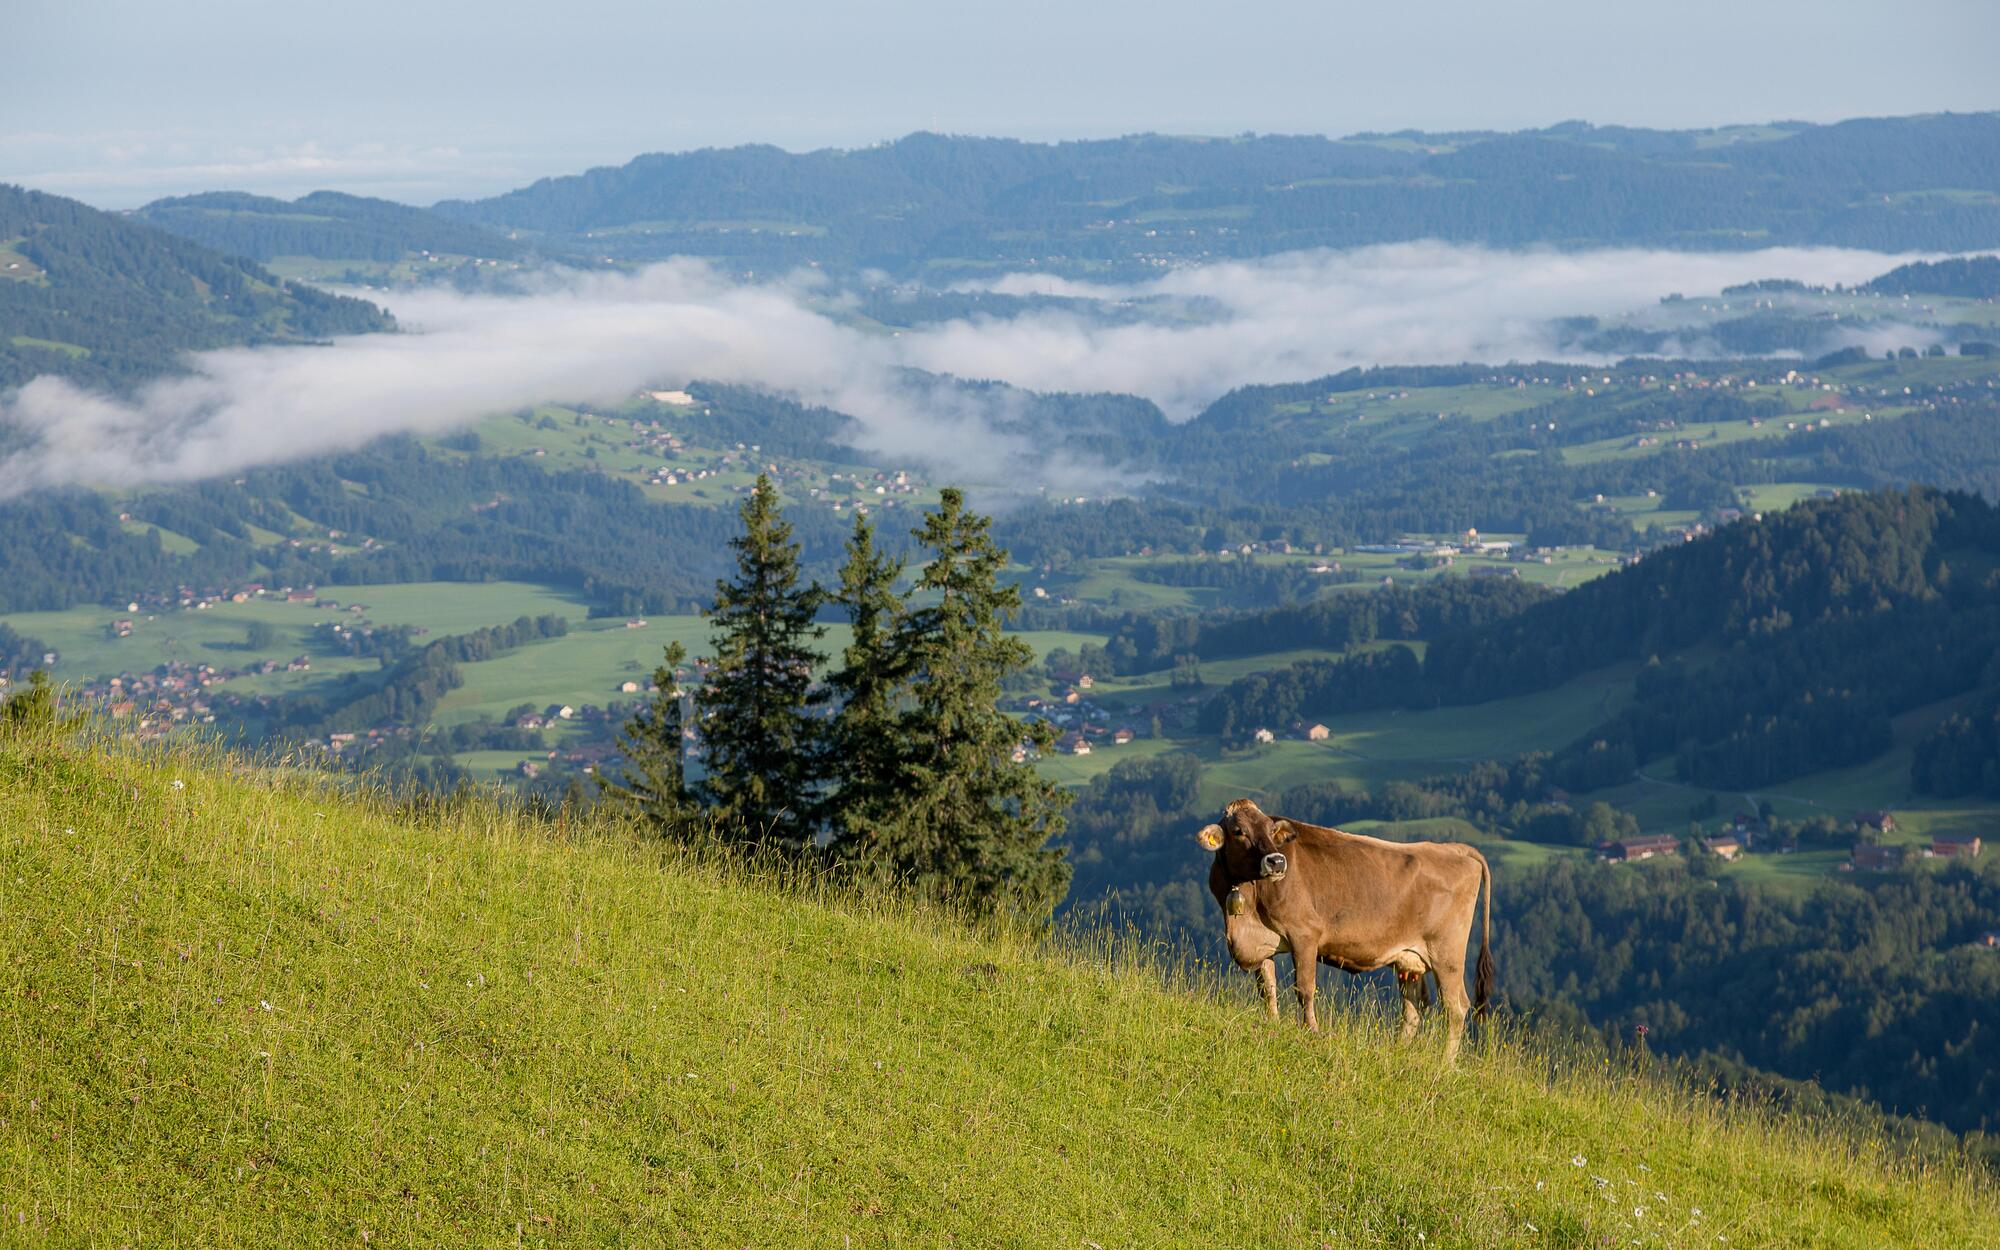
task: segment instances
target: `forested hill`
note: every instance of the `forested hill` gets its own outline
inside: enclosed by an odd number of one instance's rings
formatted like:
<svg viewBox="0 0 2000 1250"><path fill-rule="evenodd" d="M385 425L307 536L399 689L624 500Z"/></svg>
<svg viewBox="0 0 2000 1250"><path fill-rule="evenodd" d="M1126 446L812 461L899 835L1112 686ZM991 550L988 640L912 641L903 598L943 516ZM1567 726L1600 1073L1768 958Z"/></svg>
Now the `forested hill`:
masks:
<svg viewBox="0 0 2000 1250"><path fill-rule="evenodd" d="M224 255L187 240L65 198L0 184L0 388L19 385L40 374L57 374L93 384L123 387L175 369L183 352L265 342L306 340L394 328L390 315L370 304L281 280L255 264Z"/></svg>
<svg viewBox="0 0 2000 1250"><path fill-rule="evenodd" d="M1315 660L1240 679L1202 708L1203 727L1230 740L1243 740L1256 726L1368 707L1469 705L1544 690L1612 664L1639 663L1624 708L1551 758L1534 762L1514 782L1524 795L1536 797L1545 782L1581 792L1627 781L1641 764L1669 758L1681 780L1714 789L1745 790L1874 759L1889 748L1893 716L1947 699L2000 690L2000 510L1978 496L1919 488L1814 501L1654 553L1633 566L1505 616L1434 637L1420 662L1400 645L1343 659ZM2000 774L2000 741L1967 725L1936 749L1952 759L1936 786L1960 793Z"/></svg>
<svg viewBox="0 0 2000 1250"><path fill-rule="evenodd" d="M1947 115L1674 132L1567 124L1535 132L1194 139L1151 135L1051 145L923 133L864 149L791 153L765 146L642 156L623 166L552 179L490 199L439 203L442 215L561 240L591 233L592 252L637 259L685 252L760 264L871 265L904 272L935 264L1036 263L1037 268L1145 273L1161 259L1196 259L1429 238L1502 246L1640 244L1702 249L1822 243L1893 250L1963 251L2000 246L2000 114Z"/></svg>
<svg viewBox="0 0 2000 1250"><path fill-rule="evenodd" d="M1896 268L1868 283L1864 290L1888 295L1937 295L1989 300L2000 298L2000 256L1976 256L1944 259L1936 262L1915 262Z"/></svg>
<svg viewBox="0 0 2000 1250"><path fill-rule="evenodd" d="M417 208L384 200L320 190L290 202L238 192L218 192L158 200L138 209L133 215L149 224L229 254L268 261L285 255L387 262L426 252L489 258L516 258L528 250L506 234Z"/></svg>

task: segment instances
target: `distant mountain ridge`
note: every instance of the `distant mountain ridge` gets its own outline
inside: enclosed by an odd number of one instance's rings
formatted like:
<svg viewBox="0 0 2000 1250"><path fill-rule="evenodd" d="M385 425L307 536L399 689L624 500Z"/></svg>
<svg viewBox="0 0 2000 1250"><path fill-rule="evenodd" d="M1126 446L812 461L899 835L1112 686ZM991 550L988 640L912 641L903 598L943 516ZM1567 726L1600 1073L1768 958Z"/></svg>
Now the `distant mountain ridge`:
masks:
<svg viewBox="0 0 2000 1250"><path fill-rule="evenodd" d="M510 259L526 254L528 248L503 233L392 201L319 190L291 201L237 192L214 192L152 201L132 214L141 221L223 252L262 261L291 256L392 262L411 254L427 252Z"/></svg>
<svg viewBox="0 0 2000 1250"><path fill-rule="evenodd" d="M436 213L493 228L517 230L627 261L696 253L765 267L812 263L941 275L1005 265L1068 272L1139 274L1166 263L1431 238L1499 246L1641 245L1699 249L1818 244L1901 250L1963 251L2000 246L2000 112L1657 132L1573 123L1525 133L1197 139L1151 135L1049 144L920 133L869 148L795 153L764 145L641 156L626 164L550 179L485 200L440 202Z"/></svg>
<svg viewBox="0 0 2000 1250"><path fill-rule="evenodd" d="M53 373L91 384L123 387L176 369L187 351L260 343L307 340L394 328L393 318L372 304L284 281L255 264L70 199L0 184L0 389Z"/></svg>

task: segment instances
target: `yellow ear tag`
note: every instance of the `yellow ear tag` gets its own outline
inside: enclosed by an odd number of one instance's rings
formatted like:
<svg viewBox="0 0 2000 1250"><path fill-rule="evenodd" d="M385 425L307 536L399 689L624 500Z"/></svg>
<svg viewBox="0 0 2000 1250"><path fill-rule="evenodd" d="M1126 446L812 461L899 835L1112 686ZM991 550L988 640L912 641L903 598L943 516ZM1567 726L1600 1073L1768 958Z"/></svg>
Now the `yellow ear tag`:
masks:
<svg viewBox="0 0 2000 1250"><path fill-rule="evenodd" d="M1225 911L1230 916L1236 916L1241 914L1246 910L1247 904L1239 888L1231 888L1226 898L1225 905Z"/></svg>
<svg viewBox="0 0 2000 1250"><path fill-rule="evenodd" d="M1211 824L1198 831L1197 839L1200 846L1207 850L1213 851L1219 849L1223 843L1223 833L1219 825Z"/></svg>

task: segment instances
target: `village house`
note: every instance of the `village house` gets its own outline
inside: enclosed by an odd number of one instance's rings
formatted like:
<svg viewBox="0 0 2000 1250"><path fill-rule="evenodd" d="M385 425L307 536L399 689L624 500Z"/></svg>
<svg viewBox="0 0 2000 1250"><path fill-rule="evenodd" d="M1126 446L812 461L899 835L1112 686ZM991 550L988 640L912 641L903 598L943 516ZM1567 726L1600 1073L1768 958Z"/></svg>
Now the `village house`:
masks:
<svg viewBox="0 0 2000 1250"><path fill-rule="evenodd" d="M1962 838L1937 838L1933 840L1929 854L1939 858L1964 858L1969 859L1978 857L1983 847L1982 840L1977 836Z"/></svg>
<svg viewBox="0 0 2000 1250"><path fill-rule="evenodd" d="M1983 933L1976 939L1975 944L1990 949L2000 949L2000 930L1990 930Z"/></svg>
<svg viewBox="0 0 2000 1250"><path fill-rule="evenodd" d="M1129 728L1119 728L1112 736L1112 740L1115 745L1123 745L1128 744L1134 740L1136 736L1133 730Z"/></svg>
<svg viewBox="0 0 2000 1250"><path fill-rule="evenodd" d="M1315 723L1305 728L1303 735L1307 741L1318 742L1328 740L1331 731L1323 724Z"/></svg>
<svg viewBox="0 0 2000 1250"><path fill-rule="evenodd" d="M628 679L620 683L618 690L622 693L635 693L639 691L640 687L637 681Z"/></svg>
<svg viewBox="0 0 2000 1250"><path fill-rule="evenodd" d="M1073 733L1065 735L1057 742L1057 749L1074 756L1084 756L1092 753L1092 747L1089 741L1080 733Z"/></svg>
<svg viewBox="0 0 2000 1250"><path fill-rule="evenodd" d="M1850 862L1853 870L1866 871L1888 871L1900 867L1904 861L1905 849L1902 845L1857 845L1852 849Z"/></svg>
<svg viewBox="0 0 2000 1250"><path fill-rule="evenodd" d="M1607 843L1601 850L1605 858L1614 862L1636 862L1660 856L1679 855L1680 849L1678 840L1671 834L1657 834L1636 836Z"/></svg>
<svg viewBox="0 0 2000 1250"><path fill-rule="evenodd" d="M1726 861L1735 861L1742 853L1744 848L1739 838L1730 832L1703 838L1703 846L1706 851Z"/></svg>
<svg viewBox="0 0 2000 1250"><path fill-rule="evenodd" d="M1854 813L1853 819L1857 828L1884 834L1894 832L1896 827L1893 815L1887 811L1861 810Z"/></svg>
<svg viewBox="0 0 2000 1250"><path fill-rule="evenodd" d="M1254 741L1261 744L1271 743L1275 741L1275 735L1273 731L1267 728L1258 728L1253 735Z"/></svg>

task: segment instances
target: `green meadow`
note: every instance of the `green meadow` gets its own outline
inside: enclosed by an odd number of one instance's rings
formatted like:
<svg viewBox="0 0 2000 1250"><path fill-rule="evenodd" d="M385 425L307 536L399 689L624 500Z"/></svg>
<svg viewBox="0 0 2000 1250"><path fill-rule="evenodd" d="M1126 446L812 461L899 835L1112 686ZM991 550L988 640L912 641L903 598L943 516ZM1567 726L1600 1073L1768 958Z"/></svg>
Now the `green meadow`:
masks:
<svg viewBox="0 0 2000 1250"><path fill-rule="evenodd" d="M1338 995L1322 1036L1262 1020L1245 977L1213 982L1136 950L1070 936L975 930L909 901L848 895L819 878L725 864L607 823L543 823L477 796L414 813L311 775L279 774L186 748L146 754L38 737L0 743L0 1211L0 1241L18 1245L823 1246L1750 1247L1844 1250L1995 1245L2000 1211L1992 1180L1955 1158L1903 1156L1854 1128L1715 1101L1629 1061L1587 1056L1498 1020L1447 1070L1435 1024L1403 1048L1372 1001Z"/></svg>

